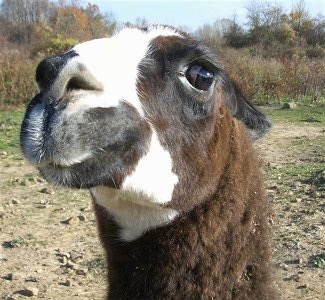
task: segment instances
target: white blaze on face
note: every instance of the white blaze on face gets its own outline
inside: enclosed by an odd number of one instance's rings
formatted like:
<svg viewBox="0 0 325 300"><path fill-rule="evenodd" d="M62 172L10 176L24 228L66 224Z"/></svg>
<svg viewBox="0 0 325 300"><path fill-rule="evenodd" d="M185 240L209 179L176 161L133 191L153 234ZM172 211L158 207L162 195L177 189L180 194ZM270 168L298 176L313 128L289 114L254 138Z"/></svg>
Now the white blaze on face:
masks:
<svg viewBox="0 0 325 300"><path fill-rule="evenodd" d="M153 202L163 204L168 202L171 200L174 187L178 183L178 178L175 173L172 172L172 160L168 151L167 151L161 146L155 133L152 136L149 152L145 156L141 158L134 172L124 180L122 188L124 190L144 193L151 198Z"/></svg>
<svg viewBox="0 0 325 300"><path fill-rule="evenodd" d="M136 90L136 84L139 77L138 65L149 50L149 45L152 39L159 36L174 36L179 34L171 29L163 27L156 27L158 28L148 32L144 32L135 28L126 28L116 35L111 38L98 39L76 45L73 49L80 55L71 60L70 65L73 60L76 60L85 66L96 78L103 85L103 95L97 99L93 99L85 97L80 103L78 99L78 105L93 107L108 107L117 106L121 100L130 104L137 109L141 116L145 116Z"/></svg>
<svg viewBox="0 0 325 300"><path fill-rule="evenodd" d="M162 147L153 127L152 136L147 154L140 159L134 171L126 177L120 190L113 190L109 188L101 187L92 188L91 191L97 203L108 209L121 229L121 239L127 241L133 240L142 235L145 231L168 223L176 217L177 211L170 209L162 208L161 205L171 201L174 188L179 180L172 170L173 163L169 152ZM144 118L144 112L136 88L137 80L142 80L138 70L138 65L150 50L149 45L152 39L159 36L174 36L180 34L169 28L163 27L158 27L147 32L136 29L125 29L115 36L111 38L94 40L77 45L74 49L79 55L71 59L77 61L86 67L89 72L93 74L97 81L101 83L103 90L98 97L94 94L86 95L67 108L67 113L73 115L77 112L86 110L95 107L117 107L121 101L131 104L139 113Z"/></svg>

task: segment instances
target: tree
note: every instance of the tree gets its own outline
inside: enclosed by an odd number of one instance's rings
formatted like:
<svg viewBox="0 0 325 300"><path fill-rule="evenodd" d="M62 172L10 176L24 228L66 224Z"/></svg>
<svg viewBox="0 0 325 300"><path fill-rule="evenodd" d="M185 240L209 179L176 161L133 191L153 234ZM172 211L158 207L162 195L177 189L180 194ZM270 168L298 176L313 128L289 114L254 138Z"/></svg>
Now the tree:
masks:
<svg viewBox="0 0 325 300"><path fill-rule="evenodd" d="M218 29L217 27L216 29L215 22L213 25L207 24L205 24L201 26L196 30L195 35L204 42L211 47L214 47L219 44L219 42L221 39L221 34Z"/></svg>
<svg viewBox="0 0 325 300"><path fill-rule="evenodd" d="M248 24L250 28L249 32L251 41L254 44L259 44L261 48L264 48L275 40L275 33L278 29L280 25L283 14L283 9L279 6L270 2L258 1L255 0L250 2L246 6L247 12Z"/></svg>
<svg viewBox="0 0 325 300"><path fill-rule="evenodd" d="M325 17L320 15L313 19L312 26L310 33L306 35L306 40L309 45L315 46L319 45L324 47L325 45Z"/></svg>
<svg viewBox="0 0 325 300"><path fill-rule="evenodd" d="M296 5L291 11L289 15L290 17L290 21L292 28L295 30L297 37L301 38L298 41L299 46L301 46L303 42L304 31L305 33L308 26L309 28L310 26L310 18L305 6L304 0L300 0Z"/></svg>
<svg viewBox="0 0 325 300"><path fill-rule="evenodd" d="M223 34L224 37L226 41L226 45L231 47L238 48L242 48L248 46L249 43L247 34L246 33L242 27L237 23L235 19L232 21L230 21Z"/></svg>
<svg viewBox="0 0 325 300"><path fill-rule="evenodd" d="M87 15L83 9L77 6L66 5L58 7L52 21L55 33L60 35L65 38L72 37L81 40L84 38L90 38L88 30L89 26L89 20Z"/></svg>
<svg viewBox="0 0 325 300"><path fill-rule="evenodd" d="M85 10L85 14L87 15L89 22L89 24L87 29L89 32L92 38L99 38L112 35L112 34L116 28L116 21L113 14L111 13L101 14L99 7L95 4L91 4L89 2Z"/></svg>
<svg viewBox="0 0 325 300"><path fill-rule="evenodd" d="M116 22L112 13L101 14L98 6L90 3L84 8L79 0L61 0L54 2L47 0L3 0L0 5L0 36L9 41L21 44L30 50L32 55L42 52L49 53L53 51L62 50L76 43L95 38L110 36L116 27Z"/></svg>
<svg viewBox="0 0 325 300"><path fill-rule="evenodd" d="M10 41L20 43L26 43L30 42L31 34L32 36L33 26L42 20L49 18L53 6L51 2L47 0L3 0L0 7L0 11L1 29L3 33Z"/></svg>

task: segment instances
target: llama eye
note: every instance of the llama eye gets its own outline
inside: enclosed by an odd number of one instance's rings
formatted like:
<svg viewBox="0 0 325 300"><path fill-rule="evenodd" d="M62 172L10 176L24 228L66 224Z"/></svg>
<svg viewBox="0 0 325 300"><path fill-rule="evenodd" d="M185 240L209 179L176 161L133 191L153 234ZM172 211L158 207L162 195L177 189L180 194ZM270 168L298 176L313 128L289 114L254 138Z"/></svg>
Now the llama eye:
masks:
<svg viewBox="0 0 325 300"><path fill-rule="evenodd" d="M211 86L213 82L214 74L210 71L207 70L203 67L199 65L191 65L186 71L186 75L185 73L186 78L191 85L196 89L204 91L207 91Z"/></svg>

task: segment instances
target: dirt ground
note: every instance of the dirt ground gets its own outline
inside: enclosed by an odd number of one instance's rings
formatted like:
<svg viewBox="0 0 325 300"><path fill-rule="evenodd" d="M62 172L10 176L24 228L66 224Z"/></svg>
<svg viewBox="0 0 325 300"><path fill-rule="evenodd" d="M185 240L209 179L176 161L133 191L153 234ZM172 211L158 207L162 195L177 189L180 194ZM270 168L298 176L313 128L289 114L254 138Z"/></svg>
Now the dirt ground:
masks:
<svg viewBox="0 0 325 300"><path fill-rule="evenodd" d="M36 299L104 299L106 282L105 275L103 253L97 237L96 226L88 191L73 191L51 187L38 176L36 171L18 155L12 156L1 152L0 160L0 299L25 299L29 297ZM274 236L275 252L274 256L275 274L275 283L283 299L325 299L325 171L312 173L306 178L283 172L285 167L291 165L298 167L315 163L325 165L325 151L324 147L325 131L323 127L285 125L277 124L269 135L256 145L263 162L265 171L267 175L266 186L268 196L274 207Z"/></svg>

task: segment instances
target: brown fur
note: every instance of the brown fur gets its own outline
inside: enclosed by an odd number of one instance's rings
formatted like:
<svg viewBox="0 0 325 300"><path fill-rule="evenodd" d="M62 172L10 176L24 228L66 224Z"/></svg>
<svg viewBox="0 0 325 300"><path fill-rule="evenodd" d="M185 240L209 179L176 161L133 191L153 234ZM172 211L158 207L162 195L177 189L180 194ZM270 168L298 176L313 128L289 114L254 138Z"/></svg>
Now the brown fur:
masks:
<svg viewBox="0 0 325 300"><path fill-rule="evenodd" d="M79 74L73 66L69 69L70 59L80 60L77 50L43 60L37 69L36 78L40 91L31 102L26 112L21 131L21 146L26 157L38 167L42 176L52 183L77 188L90 188L93 194L104 199L93 199L100 236L107 255L109 292L106 299L221 299L275 299L269 278L271 249L268 216L269 209L263 190L259 164L254 152L251 140L260 138L269 130L271 125L265 116L253 108L221 67L216 56L197 41L180 32L177 36L159 36L151 40L146 54L137 65L139 75L136 86L144 117L126 100L113 107L89 107L80 114L75 111L71 122L67 122L64 108L74 104L74 88L78 91L77 95L97 92L101 98L101 85L92 79L87 70ZM129 197L150 197L142 194L133 194L128 189L120 191L124 180L136 167L140 159L146 155L154 131L162 148L169 153L172 164L172 172L178 180L175 186L171 186L172 194L162 201L166 207L160 207L155 198L132 202ZM112 200L109 195L111 191L121 197L124 205L131 203L130 211L135 207L142 213L144 228L150 228L139 237L129 242L124 241L118 224L109 210L97 204ZM153 205L157 210L177 212L178 216L169 223L155 223L154 227L146 226L146 204ZM204 71L198 78L204 81L204 72L208 71L214 75L210 87L199 87L187 71L198 66ZM74 153L91 155L80 161L73 157ZM162 181L157 175L153 165L148 175ZM63 79L69 80L60 87ZM105 192L97 193L102 187ZM84 75L86 80L78 80Z"/></svg>
<svg viewBox="0 0 325 300"><path fill-rule="evenodd" d="M186 193L177 192L175 198L178 203L193 203L199 199L200 204L193 209L184 213L171 224L148 232L133 242L121 242L117 240L118 228L106 211L95 203L95 208L101 238L107 254L109 291L108 299L274 299L274 295L269 283L269 269L271 251L268 218L268 205L263 191L259 163L256 158L249 139L241 123L231 116L227 109L223 107L223 117L216 123L215 136L209 147L220 150L211 155L209 161L199 159L200 155L192 148L188 154L198 170L198 175L192 174L194 187Z"/></svg>

